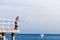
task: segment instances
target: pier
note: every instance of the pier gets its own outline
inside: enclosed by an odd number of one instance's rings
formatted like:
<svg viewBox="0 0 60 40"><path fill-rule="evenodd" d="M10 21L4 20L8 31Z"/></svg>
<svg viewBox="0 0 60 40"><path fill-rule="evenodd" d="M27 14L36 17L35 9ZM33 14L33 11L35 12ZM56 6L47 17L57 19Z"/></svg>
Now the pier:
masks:
<svg viewBox="0 0 60 40"><path fill-rule="evenodd" d="M0 20L0 33L1 37L0 35L0 40L6 40L5 35L7 33L9 33L10 34L11 32L11 40L15 40L15 35L13 34L18 33L20 33L20 29L17 27L19 27L18 22L19 24L19 17L17 16L15 20L9 20L11 19L7 20L8 19L4 20L6 19Z"/></svg>

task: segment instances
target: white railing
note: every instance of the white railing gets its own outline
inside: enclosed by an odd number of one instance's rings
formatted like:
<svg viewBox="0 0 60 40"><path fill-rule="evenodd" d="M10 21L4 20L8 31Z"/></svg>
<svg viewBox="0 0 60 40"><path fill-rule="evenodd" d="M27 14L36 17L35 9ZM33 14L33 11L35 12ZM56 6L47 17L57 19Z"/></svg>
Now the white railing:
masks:
<svg viewBox="0 0 60 40"><path fill-rule="evenodd" d="M14 28L15 26L15 20L9 19L0 19L0 28Z"/></svg>

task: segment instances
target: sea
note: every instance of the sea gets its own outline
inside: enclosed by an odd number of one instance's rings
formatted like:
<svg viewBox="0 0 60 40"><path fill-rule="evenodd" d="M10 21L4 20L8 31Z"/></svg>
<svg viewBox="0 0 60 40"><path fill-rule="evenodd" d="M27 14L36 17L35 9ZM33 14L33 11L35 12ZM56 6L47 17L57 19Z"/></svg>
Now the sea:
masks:
<svg viewBox="0 0 60 40"><path fill-rule="evenodd" d="M42 39L40 34L15 34L15 40L60 40L60 34L44 34L44 38L43 36ZM6 40L11 40L11 34L6 34Z"/></svg>

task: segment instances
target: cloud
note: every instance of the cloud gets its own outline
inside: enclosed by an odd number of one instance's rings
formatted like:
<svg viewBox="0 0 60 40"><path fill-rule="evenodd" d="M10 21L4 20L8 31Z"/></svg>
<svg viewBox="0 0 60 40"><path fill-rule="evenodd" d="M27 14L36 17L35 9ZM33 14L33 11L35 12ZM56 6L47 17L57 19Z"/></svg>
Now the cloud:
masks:
<svg viewBox="0 0 60 40"><path fill-rule="evenodd" d="M27 7L33 7L46 8L57 8L58 7L59 9L60 5L60 1L58 0L2 0L4 1L0 1L0 6L1 4L4 5L10 5L14 6L12 5L17 6L27 6L25 7L29 6Z"/></svg>

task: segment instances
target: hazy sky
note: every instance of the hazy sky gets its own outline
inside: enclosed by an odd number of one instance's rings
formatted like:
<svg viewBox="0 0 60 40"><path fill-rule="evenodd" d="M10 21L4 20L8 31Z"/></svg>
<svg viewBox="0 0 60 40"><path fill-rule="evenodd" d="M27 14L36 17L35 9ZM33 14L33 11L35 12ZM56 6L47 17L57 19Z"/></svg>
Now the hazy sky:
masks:
<svg viewBox="0 0 60 40"><path fill-rule="evenodd" d="M60 0L0 0L0 18L15 18L17 16L21 17L20 18L21 23L20 21L20 27L21 33L30 33L28 34L32 33L30 34L34 33L37 34L35 33L41 34L39 33L50 34L60 34Z"/></svg>

